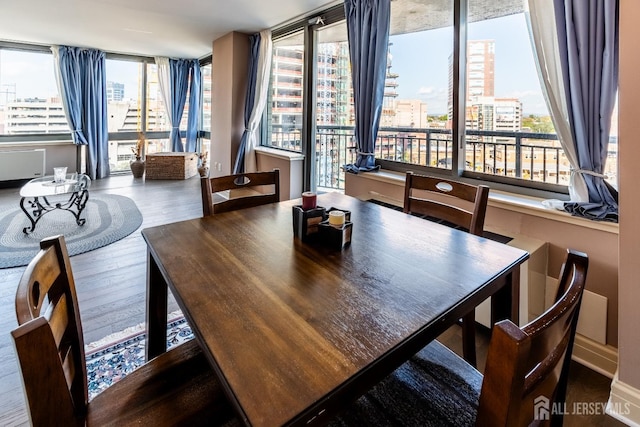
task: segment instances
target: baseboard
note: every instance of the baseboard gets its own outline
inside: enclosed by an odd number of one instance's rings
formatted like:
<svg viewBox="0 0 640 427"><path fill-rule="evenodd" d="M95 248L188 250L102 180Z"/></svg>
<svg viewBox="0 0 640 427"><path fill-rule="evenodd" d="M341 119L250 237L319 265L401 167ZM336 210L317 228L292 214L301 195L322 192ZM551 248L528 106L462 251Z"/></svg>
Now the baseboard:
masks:
<svg viewBox="0 0 640 427"><path fill-rule="evenodd" d="M609 378L614 378L617 369L618 351L615 347L598 343L580 334L576 334L574 344L572 355L572 359L577 362Z"/></svg>
<svg viewBox="0 0 640 427"><path fill-rule="evenodd" d="M633 387L620 381L616 371L612 384L610 397L605 410L608 415L630 426L636 426L640 427L640 390Z"/></svg>

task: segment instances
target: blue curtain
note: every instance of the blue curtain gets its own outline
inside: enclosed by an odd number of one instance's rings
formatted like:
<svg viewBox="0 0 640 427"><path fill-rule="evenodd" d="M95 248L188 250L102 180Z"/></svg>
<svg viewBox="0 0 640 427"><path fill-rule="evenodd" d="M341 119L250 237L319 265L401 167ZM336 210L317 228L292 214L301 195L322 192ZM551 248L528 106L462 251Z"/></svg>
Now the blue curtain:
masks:
<svg viewBox="0 0 640 427"><path fill-rule="evenodd" d="M185 151L191 152L195 152L197 148L197 141L200 113L201 81L201 72L199 62L197 59L192 61L190 83L189 107L186 137L186 142Z"/></svg>
<svg viewBox="0 0 640 427"><path fill-rule="evenodd" d="M618 221L617 192L605 182L603 172L606 159L610 133L610 124L618 83L618 20L619 0L554 0L561 61L570 120L579 160L579 170L574 172L583 174L588 190L590 202L569 202L565 204L565 210L575 215L597 220Z"/></svg>
<svg viewBox="0 0 640 427"><path fill-rule="evenodd" d="M180 132L179 128L182 117L189 85L189 75L193 64L192 60L182 59L169 59L170 71L170 76L172 107L170 112L172 127L170 134L170 144L173 152L181 152L185 151L180 136Z"/></svg>
<svg viewBox="0 0 640 427"><path fill-rule="evenodd" d="M61 92L74 143L78 145L87 145L87 173L91 179L97 179L109 176L110 172L109 163L106 82L105 53L97 50L64 46L59 46L57 50Z"/></svg>
<svg viewBox="0 0 640 427"><path fill-rule="evenodd" d="M375 158L374 151L382 109L386 71L390 21L390 0L345 0L345 9L352 74L352 80L354 99L355 121L355 136L357 147L357 156L354 164L345 165L345 171L355 173L362 171L370 171L380 169L375 164Z"/></svg>
<svg viewBox="0 0 640 427"><path fill-rule="evenodd" d="M249 133L249 123L255 102L256 94L256 87L257 71L259 56L261 36L258 32L250 37L250 54L248 66L247 89L245 98L244 115L244 121L245 129L242 135L241 140L233 170L234 174L243 173L245 168L245 156L247 140Z"/></svg>

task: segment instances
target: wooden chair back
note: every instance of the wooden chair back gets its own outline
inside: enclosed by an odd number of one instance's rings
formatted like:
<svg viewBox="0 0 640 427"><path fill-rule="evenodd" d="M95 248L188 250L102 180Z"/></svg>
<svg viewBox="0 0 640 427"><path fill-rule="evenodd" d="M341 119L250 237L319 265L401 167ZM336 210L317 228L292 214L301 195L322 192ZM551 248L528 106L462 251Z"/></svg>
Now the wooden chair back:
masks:
<svg viewBox="0 0 640 427"><path fill-rule="evenodd" d="M209 216L218 213L226 212L280 201L280 185L279 170L275 169L271 172L259 172L229 175L225 176L212 178L206 177L201 177L201 186L203 209L203 216ZM223 198L219 201L216 200L215 193L219 193L225 191L241 193L238 197ZM273 191L266 193L257 192L256 186L272 186Z"/></svg>
<svg viewBox="0 0 640 427"><path fill-rule="evenodd" d="M421 175L417 175L407 171L406 178L404 200L404 212L424 215L437 219L443 220L463 228L476 235L482 235L489 192L489 187L482 185L477 186L456 181ZM414 190L421 190L423 198L414 194ZM452 204L445 203L441 200L451 198ZM435 195L438 200L426 198L430 194Z"/></svg>
<svg viewBox="0 0 640 427"><path fill-rule="evenodd" d="M63 235L42 240L40 251L27 267L19 283L16 295L15 308L19 327L12 334L22 371L23 380L33 425L75 425L84 424L83 418L87 408L88 396L83 334L81 325L74 280Z"/></svg>
<svg viewBox="0 0 640 427"><path fill-rule="evenodd" d="M555 304L539 317L521 329L509 320L501 321L494 326L487 356L476 424L478 426L504 426L561 425L563 416L552 411L553 404L561 408L565 401L568 373L580 306L588 267L587 254L569 250L559 278L559 287Z"/></svg>
<svg viewBox="0 0 640 427"><path fill-rule="evenodd" d="M16 312L19 325L12 333L20 365L32 425L36 427L44 426L137 425L187 425L191 426L238 425L234 412L197 341L192 339L154 358L119 380L88 402L87 374L82 330L74 281L63 235L42 240L40 251L27 267L19 284L16 296Z"/></svg>

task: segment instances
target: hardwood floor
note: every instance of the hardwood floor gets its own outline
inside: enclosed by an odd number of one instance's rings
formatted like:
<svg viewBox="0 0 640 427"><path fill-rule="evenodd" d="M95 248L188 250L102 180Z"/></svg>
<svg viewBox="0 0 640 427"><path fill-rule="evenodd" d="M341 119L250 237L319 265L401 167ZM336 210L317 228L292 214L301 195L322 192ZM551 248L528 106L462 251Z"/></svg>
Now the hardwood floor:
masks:
<svg viewBox="0 0 640 427"><path fill-rule="evenodd" d="M145 317L146 279L146 245L140 234L142 228L198 217L202 215L199 179L195 177L184 181L147 181L126 175L92 182L90 194L106 193L124 195L134 200L143 215L143 224L139 230L119 241L105 247L71 257L71 262L76 284L86 344L90 343L112 333L143 322ZM0 426L28 425L21 381L10 333L16 326L14 307L15 288L25 267L0 269ZM0 206L19 205L19 188L0 189ZM175 302L171 301L169 311L177 309Z"/></svg>
<svg viewBox="0 0 640 427"><path fill-rule="evenodd" d="M147 181L124 175L93 182L90 190L91 194L106 193L124 195L135 201L143 215L143 224L139 230L117 242L99 249L72 257L71 262L75 278L86 344L130 326L144 322L146 290L146 246L140 234L140 229L166 223L195 218L202 215L199 179L195 177L184 181ZM0 426L28 425L28 421L19 370L10 333L16 326L14 307L15 287L25 267L0 269ZM572 370L569 394L572 401L607 403L610 380L576 363ZM589 417L565 416L565 426L607 426L622 425L607 415ZM19 188L0 189L0 207L19 204ZM444 334L440 339L456 351L461 348L460 329L456 327ZM478 353L481 367L486 356L486 337ZM178 308L175 302L170 299L169 312Z"/></svg>

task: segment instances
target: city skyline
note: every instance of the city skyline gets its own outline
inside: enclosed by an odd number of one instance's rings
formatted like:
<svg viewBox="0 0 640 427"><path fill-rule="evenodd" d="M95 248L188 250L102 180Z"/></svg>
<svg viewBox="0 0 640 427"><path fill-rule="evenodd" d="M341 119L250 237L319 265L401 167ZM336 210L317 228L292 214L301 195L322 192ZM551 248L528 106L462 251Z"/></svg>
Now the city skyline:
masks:
<svg viewBox="0 0 640 427"><path fill-rule="evenodd" d="M398 74L398 87L399 99L419 99L427 102L428 115L443 115L447 113L448 76L448 59L452 52L453 36L453 27L447 27L420 32L390 36L390 53L393 59L392 71ZM496 49L495 64L495 96L499 98L517 98L522 102L524 115L549 115L542 93L530 44L525 17L523 13L472 23L468 25L468 40L494 40ZM416 52L425 52L417 56Z"/></svg>

